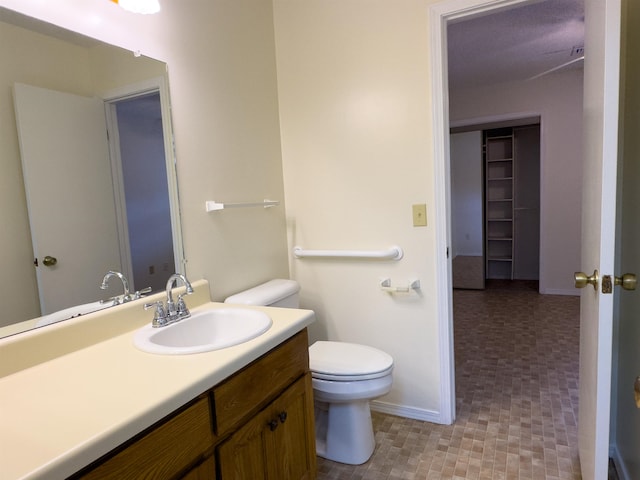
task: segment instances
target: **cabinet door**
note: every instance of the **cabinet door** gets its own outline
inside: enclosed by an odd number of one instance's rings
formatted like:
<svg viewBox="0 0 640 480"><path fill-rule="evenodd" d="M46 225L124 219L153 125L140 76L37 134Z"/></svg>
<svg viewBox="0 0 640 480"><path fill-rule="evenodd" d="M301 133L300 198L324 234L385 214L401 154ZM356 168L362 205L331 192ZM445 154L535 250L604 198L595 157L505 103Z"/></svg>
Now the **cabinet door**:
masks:
<svg viewBox="0 0 640 480"><path fill-rule="evenodd" d="M221 480L310 480L315 478L316 461L315 453L312 394L309 373L296 382L243 427L236 432L230 439L219 447L218 454Z"/></svg>
<svg viewBox="0 0 640 480"><path fill-rule="evenodd" d="M218 459L220 478L226 480L267 480L266 466L267 462L263 436L269 431L266 426L267 416L264 412L260 413L239 430L227 441L218 448Z"/></svg>
<svg viewBox="0 0 640 480"><path fill-rule="evenodd" d="M269 476L269 480L299 480L312 478L311 471L315 472L315 446L309 455L310 434L312 434L311 446L315 445L313 422L309 422L309 415L313 420L313 411L308 415L307 402L309 398L305 387L306 377L299 380L268 408L269 415L270 435L265 436Z"/></svg>
<svg viewBox="0 0 640 480"><path fill-rule="evenodd" d="M182 477L181 476L181 480L216 480L215 465L215 457L212 455L206 459L201 463L195 467Z"/></svg>

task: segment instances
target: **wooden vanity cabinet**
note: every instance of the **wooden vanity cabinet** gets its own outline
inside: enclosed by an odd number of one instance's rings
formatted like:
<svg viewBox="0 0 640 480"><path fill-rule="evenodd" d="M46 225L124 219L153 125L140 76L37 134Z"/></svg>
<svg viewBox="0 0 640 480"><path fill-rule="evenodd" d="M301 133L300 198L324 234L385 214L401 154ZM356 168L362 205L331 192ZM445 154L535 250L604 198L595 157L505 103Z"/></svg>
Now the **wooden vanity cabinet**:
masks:
<svg viewBox="0 0 640 480"><path fill-rule="evenodd" d="M305 329L156 424L71 477L72 480L119 479L248 480L270 479L275 480L312 480L316 478L316 466L312 387L308 361L308 337Z"/></svg>
<svg viewBox="0 0 640 480"><path fill-rule="evenodd" d="M309 421L308 411L310 382L310 375L306 374L292 385L280 396L218 447L217 457L221 480L279 480L283 479L296 480L307 480L315 478L315 452L310 456L308 450L309 445L313 445L313 423Z"/></svg>

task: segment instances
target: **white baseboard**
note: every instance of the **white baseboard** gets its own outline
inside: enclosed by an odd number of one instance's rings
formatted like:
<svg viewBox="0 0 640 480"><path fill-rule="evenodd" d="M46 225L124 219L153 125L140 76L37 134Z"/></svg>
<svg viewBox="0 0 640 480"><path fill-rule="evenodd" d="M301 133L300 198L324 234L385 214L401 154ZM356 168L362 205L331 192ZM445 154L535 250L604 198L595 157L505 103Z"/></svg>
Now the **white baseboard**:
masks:
<svg viewBox="0 0 640 480"><path fill-rule="evenodd" d="M555 295L576 296L580 296L580 294L579 290L575 289L541 289L539 293L549 295Z"/></svg>
<svg viewBox="0 0 640 480"><path fill-rule="evenodd" d="M428 410L411 407L407 407L375 400L370 402L371 410L387 414L418 420L426 421L432 423L442 424L444 423L439 412Z"/></svg>

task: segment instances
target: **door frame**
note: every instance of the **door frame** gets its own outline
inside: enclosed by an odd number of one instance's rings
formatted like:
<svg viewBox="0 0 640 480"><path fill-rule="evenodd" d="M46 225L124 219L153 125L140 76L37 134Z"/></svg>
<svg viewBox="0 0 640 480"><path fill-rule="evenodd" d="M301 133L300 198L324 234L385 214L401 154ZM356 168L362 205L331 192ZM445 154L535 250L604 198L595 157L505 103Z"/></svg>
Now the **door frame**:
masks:
<svg viewBox="0 0 640 480"><path fill-rule="evenodd" d="M165 158L173 242L175 273L185 274L186 262L184 253L179 203L175 154L174 149L168 83L166 79L160 76L111 90L102 95L105 106L105 112L109 137L109 150L114 188L114 193L123 273L132 283L134 278L128 228L122 171L122 161L120 152L116 108L118 102L154 93L159 93L161 105Z"/></svg>
<svg viewBox="0 0 640 480"><path fill-rule="evenodd" d="M452 297L452 262L449 254L451 241L451 225L450 172L448 64L447 53L447 23L454 20L482 14L495 9L536 1L537 0L447 0L429 7L431 68L432 76L431 92L432 104L434 171L435 214L436 218L436 274L439 344L440 376L440 419L443 424L454 423L456 414L455 373Z"/></svg>

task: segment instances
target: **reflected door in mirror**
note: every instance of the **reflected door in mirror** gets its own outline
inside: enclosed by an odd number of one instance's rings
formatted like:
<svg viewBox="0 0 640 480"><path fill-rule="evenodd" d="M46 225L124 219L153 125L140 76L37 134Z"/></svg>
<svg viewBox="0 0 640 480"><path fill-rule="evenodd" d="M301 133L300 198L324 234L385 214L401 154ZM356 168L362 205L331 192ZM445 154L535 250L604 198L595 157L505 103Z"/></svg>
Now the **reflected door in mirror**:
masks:
<svg viewBox="0 0 640 480"><path fill-rule="evenodd" d="M103 100L84 97L16 83L14 90L16 113L34 254L39 259L47 255L57 257L57 264L47 267L41 263L36 268L42 315L96 298L96 285L107 270L120 270L120 255L118 244L113 186L111 176ZM96 283L87 280L96 278Z"/></svg>

